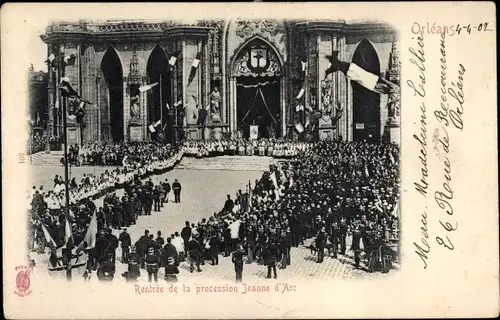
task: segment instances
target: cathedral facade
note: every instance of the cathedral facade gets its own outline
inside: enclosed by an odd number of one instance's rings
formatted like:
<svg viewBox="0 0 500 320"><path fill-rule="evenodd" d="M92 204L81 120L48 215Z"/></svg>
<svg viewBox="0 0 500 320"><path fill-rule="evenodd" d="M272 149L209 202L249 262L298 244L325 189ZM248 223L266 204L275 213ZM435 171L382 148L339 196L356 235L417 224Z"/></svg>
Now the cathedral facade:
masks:
<svg viewBox="0 0 500 320"><path fill-rule="evenodd" d="M183 137L190 139L217 139L223 136L249 136L251 127L257 127L260 137L289 137L300 140L297 123L311 129L310 134L319 139L339 137L346 140L367 140L380 141L385 138L399 143L399 97L374 93L352 82L339 72L324 76L330 64L326 57L336 51L340 60L355 63L365 70L398 84L400 71L397 49L397 36L393 28L383 23L334 21L242 20L198 21L192 24L184 24L174 21L109 21L96 23L88 21L54 23L48 26L42 39L47 45L49 54L74 55L77 61L61 70L61 66L49 67L49 130L51 135L61 135L61 98L57 88L62 76L68 79L80 96L92 103L86 105L83 125L68 120L68 143L99 141L147 141L160 131L168 142ZM320 115L310 124L301 111L306 110Z"/></svg>

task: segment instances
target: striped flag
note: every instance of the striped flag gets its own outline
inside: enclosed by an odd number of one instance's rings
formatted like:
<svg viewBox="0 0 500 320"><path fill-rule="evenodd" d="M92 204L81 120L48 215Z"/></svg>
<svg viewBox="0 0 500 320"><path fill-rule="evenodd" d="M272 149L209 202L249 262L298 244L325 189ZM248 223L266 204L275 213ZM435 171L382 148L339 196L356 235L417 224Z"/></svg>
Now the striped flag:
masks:
<svg viewBox="0 0 500 320"><path fill-rule="evenodd" d="M339 51L334 51L333 55L328 55L327 58L329 61L329 66L325 73L325 78L329 74L337 71L341 71L349 79L358 83L364 87L372 91L376 92L380 94L387 94L394 90L398 90L399 86L389 81L384 79L377 75L367 71L360 67L354 63L352 63L341 61L338 58Z"/></svg>
<svg viewBox="0 0 500 320"><path fill-rule="evenodd" d="M193 61L188 79L188 85L187 83L188 87L194 79L196 75L197 69L200 63L201 55L201 54L199 51L196 55L195 59Z"/></svg>
<svg viewBox="0 0 500 320"><path fill-rule="evenodd" d="M157 85L159 84L159 82L155 82L155 83L139 87L139 91L142 92L143 92L147 91L151 89Z"/></svg>
<svg viewBox="0 0 500 320"><path fill-rule="evenodd" d="M83 248L84 241L87 245L86 249L90 249L95 247L97 234L98 230L97 218L96 217L96 212L94 211L93 215L86 233L82 242L81 244L80 242L79 248Z"/></svg>
<svg viewBox="0 0 500 320"><path fill-rule="evenodd" d="M46 227L42 222L41 224L42 230L46 241L50 248L54 249L57 248L57 245L55 241L50 234L50 233Z"/></svg>
<svg viewBox="0 0 500 320"><path fill-rule="evenodd" d="M156 122L150 125L149 128L150 132L152 133L156 132L156 129L155 128L159 125L161 124L161 119Z"/></svg>
<svg viewBox="0 0 500 320"><path fill-rule="evenodd" d="M74 244L72 229L69 220L67 216L65 224L65 244L66 248L73 248Z"/></svg>

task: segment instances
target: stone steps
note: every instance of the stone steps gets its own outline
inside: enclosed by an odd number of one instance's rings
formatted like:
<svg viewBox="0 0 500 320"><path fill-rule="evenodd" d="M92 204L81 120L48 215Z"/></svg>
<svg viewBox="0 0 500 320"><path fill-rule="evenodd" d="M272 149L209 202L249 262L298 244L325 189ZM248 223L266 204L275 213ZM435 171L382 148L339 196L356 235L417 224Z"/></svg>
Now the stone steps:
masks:
<svg viewBox="0 0 500 320"><path fill-rule="evenodd" d="M31 155L31 164L34 165L43 165L47 166L50 165L59 166L60 164L60 160L64 155L63 151L51 151L49 154L44 151Z"/></svg>
<svg viewBox="0 0 500 320"><path fill-rule="evenodd" d="M181 169L208 170L220 170L243 171L264 171L269 170L269 165L273 163L274 159L272 157L250 156L218 156L220 157L202 158L201 159L184 157L183 159L176 168Z"/></svg>

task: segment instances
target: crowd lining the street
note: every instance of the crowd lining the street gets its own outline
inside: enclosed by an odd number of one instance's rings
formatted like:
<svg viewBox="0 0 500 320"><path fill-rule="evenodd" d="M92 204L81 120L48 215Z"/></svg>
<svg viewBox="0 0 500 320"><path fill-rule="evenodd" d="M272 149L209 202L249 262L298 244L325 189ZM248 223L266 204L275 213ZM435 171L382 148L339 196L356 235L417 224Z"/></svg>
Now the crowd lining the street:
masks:
<svg viewBox="0 0 500 320"><path fill-rule="evenodd" d="M116 269L116 250L121 247L122 256L120 262L128 264L128 270L123 276L130 281L136 280L144 267L150 281L157 280L159 268L165 268L166 281L175 281L179 266L186 258L191 272L200 271L206 260L217 266L220 256L232 256L237 280L242 279L244 262L267 265L268 277L277 276L277 268L285 268L291 264L291 248L305 245L317 254L317 263L323 262L325 258L348 254L350 241L355 266L371 271L388 272L398 259L399 219L399 150L396 145L359 142L323 141L313 144L266 140L257 142L241 141L209 142L187 141L182 147L148 144L121 144L106 148L103 154L117 153L116 162L121 166L98 177L84 176L80 184L73 180L70 184L70 209L69 220L73 235L73 243L88 254L88 276L95 270L100 280L112 280ZM241 146L259 154L264 148L264 155L279 157L292 149L293 158L274 166L244 192L239 190L234 198L229 196L220 211L198 222L187 221L183 229L164 238L160 231L155 236L147 231L141 238L132 240L124 229L118 238L111 231L135 224L141 215L148 215L160 210L168 201L170 192L174 193L175 202L180 201L181 188L179 182L164 181L156 185L147 177L170 170L180 161L183 155L215 156L228 151L234 154L240 151ZM40 223L47 227L57 247L68 247L65 231L66 219L64 212L64 184L61 178L55 177L53 190L45 192L34 187L29 197L33 237L30 242L31 247L43 253L48 244ZM86 234L95 212L98 233L94 244L88 244ZM56 249L50 254L53 267L58 266ZM120 198L114 193L118 189L124 189L124 196ZM102 197L102 207L95 204Z"/></svg>

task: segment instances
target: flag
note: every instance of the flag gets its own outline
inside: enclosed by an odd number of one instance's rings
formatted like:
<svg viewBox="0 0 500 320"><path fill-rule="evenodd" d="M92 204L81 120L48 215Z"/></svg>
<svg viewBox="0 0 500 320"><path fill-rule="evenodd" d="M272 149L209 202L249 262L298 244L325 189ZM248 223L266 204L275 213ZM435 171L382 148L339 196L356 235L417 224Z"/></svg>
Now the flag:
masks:
<svg viewBox="0 0 500 320"><path fill-rule="evenodd" d="M174 102L174 107L177 107L181 105L182 104L182 100L177 101L175 104Z"/></svg>
<svg viewBox="0 0 500 320"><path fill-rule="evenodd" d="M304 131L304 127L301 123L297 123L295 126L296 131L300 134L301 133Z"/></svg>
<svg viewBox="0 0 500 320"><path fill-rule="evenodd" d="M360 67L354 63L345 62L338 59L338 51L334 51L333 55L326 57L329 59L330 63L328 68L325 72L325 77L329 74L337 71L341 71L349 79L358 83L364 87L372 91L376 92L380 94L387 94L394 90L398 90L399 86L389 81L384 79L377 75L367 71Z"/></svg>
<svg viewBox="0 0 500 320"><path fill-rule="evenodd" d="M53 249L57 248L57 245L55 241L51 236L50 233L46 227L42 222L41 224L42 230L46 241L50 248L51 247Z"/></svg>
<svg viewBox="0 0 500 320"><path fill-rule="evenodd" d="M65 227L65 240L66 248L71 248L74 246L73 239L72 229L70 224L69 221L68 217L66 218Z"/></svg>
<svg viewBox="0 0 500 320"><path fill-rule="evenodd" d="M61 95L65 97L79 97L78 93L74 90L70 83L70 82L69 78L65 77L63 77L62 79L61 77L59 88L61 92Z"/></svg>
<svg viewBox="0 0 500 320"><path fill-rule="evenodd" d="M303 88L302 87L295 99L297 100L301 99L305 92L305 89Z"/></svg>
<svg viewBox="0 0 500 320"><path fill-rule="evenodd" d="M312 114L313 110L312 107L310 105L306 105L305 109L309 112L311 112Z"/></svg>
<svg viewBox="0 0 500 320"><path fill-rule="evenodd" d="M170 110L170 108L168 102L166 104L166 109L169 110Z"/></svg>
<svg viewBox="0 0 500 320"><path fill-rule="evenodd" d="M159 125L161 124L161 119L156 122L150 125L149 128L150 132L152 133L156 132L155 128Z"/></svg>
<svg viewBox="0 0 500 320"><path fill-rule="evenodd" d="M76 60L76 54L71 54L69 55L64 57L64 61L65 65L70 66L75 64Z"/></svg>
<svg viewBox="0 0 500 320"><path fill-rule="evenodd" d="M91 249L95 247L97 234L98 230L97 218L96 217L96 212L94 211L93 215L90 222L89 226L83 240L82 241L79 246L80 248L83 247L84 242L88 243L86 249Z"/></svg>
<svg viewBox="0 0 500 320"><path fill-rule="evenodd" d="M54 105L55 110L56 109L60 108L59 107L59 101L57 98Z"/></svg>
<svg viewBox="0 0 500 320"><path fill-rule="evenodd" d="M188 85L187 83L188 87L194 79L196 75L197 69L200 63L201 55L201 54L199 51L196 55L195 59L193 61L188 79Z"/></svg>
<svg viewBox="0 0 500 320"><path fill-rule="evenodd" d="M147 91L151 89L160 83L156 82L152 84L139 87L139 91L142 92L143 92Z"/></svg>
<svg viewBox="0 0 500 320"><path fill-rule="evenodd" d="M45 62L46 63L52 63L55 59L56 58L54 54L52 53L51 53Z"/></svg>
<svg viewBox="0 0 500 320"><path fill-rule="evenodd" d="M169 64L171 68L172 67L176 64L177 60L180 55L181 52L179 51L177 51L173 53L169 60Z"/></svg>

